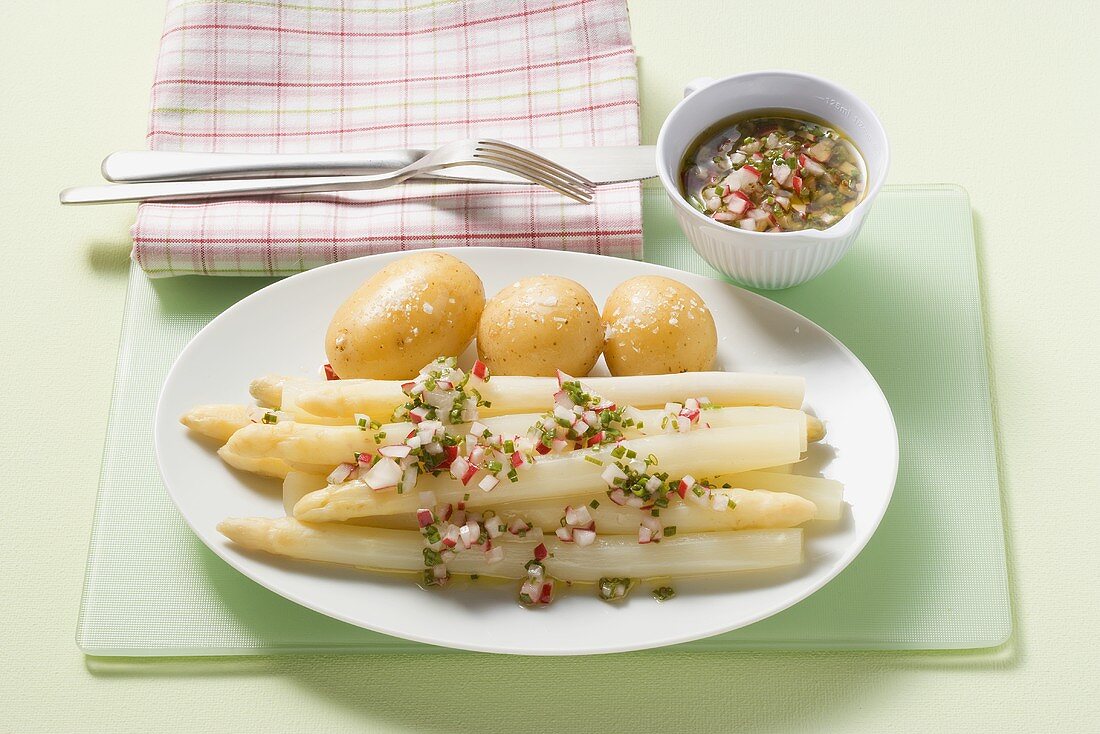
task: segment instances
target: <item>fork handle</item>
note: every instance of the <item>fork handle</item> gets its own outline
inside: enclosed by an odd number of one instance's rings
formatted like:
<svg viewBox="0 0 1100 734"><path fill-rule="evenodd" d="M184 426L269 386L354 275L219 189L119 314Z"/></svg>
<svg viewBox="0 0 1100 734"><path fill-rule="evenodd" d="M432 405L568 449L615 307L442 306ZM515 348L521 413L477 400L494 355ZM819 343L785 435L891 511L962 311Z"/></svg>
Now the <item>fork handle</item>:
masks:
<svg viewBox="0 0 1100 734"><path fill-rule="evenodd" d="M156 151L123 151L112 153L103 160L101 168L105 179L116 182L169 181L257 178L334 176L350 176L392 171L409 165L423 157L429 151L414 149L350 153L304 154L252 154Z"/></svg>
<svg viewBox="0 0 1100 734"><path fill-rule="evenodd" d="M269 195L379 189L394 185L414 175L415 171L406 171L401 174L394 172L360 176L181 181L127 183L67 188L60 193L61 204L90 204L145 201L177 201L237 198L250 195L263 196Z"/></svg>

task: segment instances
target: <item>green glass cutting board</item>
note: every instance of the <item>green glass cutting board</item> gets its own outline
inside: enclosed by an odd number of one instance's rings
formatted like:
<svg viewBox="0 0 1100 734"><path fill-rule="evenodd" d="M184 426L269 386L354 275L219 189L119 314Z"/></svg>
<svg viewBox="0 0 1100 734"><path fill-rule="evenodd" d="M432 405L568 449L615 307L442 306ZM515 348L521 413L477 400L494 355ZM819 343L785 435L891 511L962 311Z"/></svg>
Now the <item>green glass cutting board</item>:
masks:
<svg viewBox="0 0 1100 734"><path fill-rule="evenodd" d="M893 408L899 432L901 465L892 504L875 537L855 562L826 587L794 607L749 627L677 647L700 650L767 649L954 649L995 647L1009 638L1011 623L1004 540L971 215L966 193L955 187L887 187L881 194L855 247L837 267L807 285L765 294L814 320L844 342L874 374ZM161 485L152 454L152 415L160 386L174 359L194 334L228 306L271 281L267 279L188 277L152 282L135 267L131 276L77 637L81 650L95 656L179 656L331 651L441 651L337 622L288 601L240 575L201 545L182 521ZM676 225L662 191L644 191L645 247L647 261L718 277L689 247Z"/></svg>

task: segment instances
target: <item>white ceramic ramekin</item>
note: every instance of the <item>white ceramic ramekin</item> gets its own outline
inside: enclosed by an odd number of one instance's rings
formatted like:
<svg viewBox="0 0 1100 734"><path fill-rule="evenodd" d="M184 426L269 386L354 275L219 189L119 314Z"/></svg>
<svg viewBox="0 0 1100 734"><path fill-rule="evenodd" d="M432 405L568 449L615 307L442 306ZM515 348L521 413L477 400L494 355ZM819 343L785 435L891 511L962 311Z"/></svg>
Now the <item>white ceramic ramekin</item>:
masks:
<svg viewBox="0 0 1100 734"><path fill-rule="evenodd" d="M884 129L873 111L852 93L833 83L811 75L787 71L762 71L742 74L719 80L701 79L689 83L683 100L673 109L663 124L657 140L657 167L660 180L672 202L674 213L694 249L713 267L738 282L762 289L779 289L797 285L818 276L837 263L853 243L888 171L889 149ZM686 151L701 133L722 119L758 109L784 109L805 112L834 124L856 144L866 161L869 187L863 200L847 215L829 229L774 233L748 231L717 222L692 207L681 194L679 166Z"/></svg>

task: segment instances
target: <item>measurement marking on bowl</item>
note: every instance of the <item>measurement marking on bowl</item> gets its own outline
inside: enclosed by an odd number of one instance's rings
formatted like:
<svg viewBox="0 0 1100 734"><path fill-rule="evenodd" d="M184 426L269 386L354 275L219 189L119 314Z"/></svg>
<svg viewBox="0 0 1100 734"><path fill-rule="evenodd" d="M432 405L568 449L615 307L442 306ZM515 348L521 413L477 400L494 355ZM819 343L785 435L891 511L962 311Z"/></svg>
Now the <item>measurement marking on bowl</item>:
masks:
<svg viewBox="0 0 1100 734"><path fill-rule="evenodd" d="M850 108L834 98L822 96L816 96L815 98L834 108L846 117L849 117L851 113Z"/></svg>

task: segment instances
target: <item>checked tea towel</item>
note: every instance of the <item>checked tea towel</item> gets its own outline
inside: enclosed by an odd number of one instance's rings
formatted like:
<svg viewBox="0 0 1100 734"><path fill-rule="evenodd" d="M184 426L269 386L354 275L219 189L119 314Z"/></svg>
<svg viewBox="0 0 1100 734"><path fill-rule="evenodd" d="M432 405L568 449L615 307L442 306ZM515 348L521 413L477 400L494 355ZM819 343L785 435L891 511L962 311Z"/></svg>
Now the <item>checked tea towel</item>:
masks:
<svg viewBox="0 0 1100 734"><path fill-rule="evenodd" d="M149 144L155 150L289 153L432 147L476 135L543 147L635 145L639 143L637 75L624 0L170 0L152 93ZM152 277L187 274L240 275L285 275L360 255L425 247L486 245L563 249L630 257L641 257L640 185L600 186L595 205L581 205L536 187L455 184L415 185L379 191L196 203L142 204L133 231L135 261Z"/></svg>

